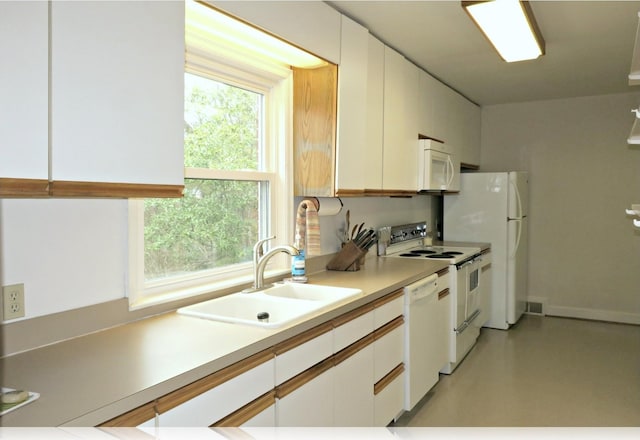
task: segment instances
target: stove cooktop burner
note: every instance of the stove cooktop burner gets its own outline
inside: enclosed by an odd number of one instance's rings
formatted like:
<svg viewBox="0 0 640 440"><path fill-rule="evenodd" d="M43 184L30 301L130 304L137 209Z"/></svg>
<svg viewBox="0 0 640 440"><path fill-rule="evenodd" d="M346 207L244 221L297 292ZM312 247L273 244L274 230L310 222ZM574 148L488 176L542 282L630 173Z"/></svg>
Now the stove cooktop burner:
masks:
<svg viewBox="0 0 640 440"><path fill-rule="evenodd" d="M412 250L411 253L416 254L427 255L431 254L435 254L438 252L431 250Z"/></svg>
<svg viewBox="0 0 640 440"><path fill-rule="evenodd" d="M448 253L441 253L443 254L428 255L427 258L436 258L449 259L453 257L454 256Z"/></svg>
<svg viewBox="0 0 640 440"><path fill-rule="evenodd" d="M403 257L421 257L422 255L418 253L414 253L412 252L410 253L403 253L398 255L398 256Z"/></svg>

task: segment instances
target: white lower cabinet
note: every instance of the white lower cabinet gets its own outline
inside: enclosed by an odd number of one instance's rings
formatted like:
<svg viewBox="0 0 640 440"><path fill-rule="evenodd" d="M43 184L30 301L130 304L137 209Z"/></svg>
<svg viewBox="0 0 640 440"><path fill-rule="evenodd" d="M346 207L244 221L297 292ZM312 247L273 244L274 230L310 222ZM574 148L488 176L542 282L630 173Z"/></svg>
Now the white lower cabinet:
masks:
<svg viewBox="0 0 640 440"><path fill-rule="evenodd" d="M333 384L333 360L329 358L281 385L276 390L276 426L283 427L328 427L333 426L333 407L334 403Z"/></svg>
<svg viewBox="0 0 640 440"><path fill-rule="evenodd" d="M198 394L194 397L166 411L159 410L159 427L206 427L225 417L264 394L274 389L274 362L273 358L204 392ZM179 394L167 399L167 404L171 406L171 400L180 398ZM162 398L159 403L160 408L162 405Z"/></svg>
<svg viewBox="0 0 640 440"><path fill-rule="evenodd" d="M374 336L370 335L344 350L344 354L339 353L335 356L334 379L334 426L347 427L367 427L373 425L374 408L373 391L373 365L374 349L372 344Z"/></svg>
<svg viewBox="0 0 640 440"><path fill-rule="evenodd" d="M403 291L399 290L276 345L104 423L100 426L182 427L233 426L260 427L281 426L285 427L386 426L402 412L404 399L404 344Z"/></svg>
<svg viewBox="0 0 640 440"><path fill-rule="evenodd" d="M404 355L404 317L399 316L374 332L374 426L386 426L403 412L404 406L404 367L403 363Z"/></svg>
<svg viewBox="0 0 640 440"><path fill-rule="evenodd" d="M374 388L374 419L373 426L378 427L384 427L394 420L403 412L404 402L404 389L405 373L403 364L399 364L396 368L389 373L384 379L378 382Z"/></svg>

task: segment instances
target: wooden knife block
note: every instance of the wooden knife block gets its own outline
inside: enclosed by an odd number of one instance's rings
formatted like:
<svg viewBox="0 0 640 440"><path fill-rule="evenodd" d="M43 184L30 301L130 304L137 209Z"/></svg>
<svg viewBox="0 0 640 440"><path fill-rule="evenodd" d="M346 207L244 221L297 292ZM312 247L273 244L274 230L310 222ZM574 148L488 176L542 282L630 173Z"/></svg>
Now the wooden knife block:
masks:
<svg viewBox="0 0 640 440"><path fill-rule="evenodd" d="M364 257L367 252L363 250L350 240L342 248L339 253L334 256L326 265L327 270L344 271L355 271L360 270L360 266L364 264Z"/></svg>

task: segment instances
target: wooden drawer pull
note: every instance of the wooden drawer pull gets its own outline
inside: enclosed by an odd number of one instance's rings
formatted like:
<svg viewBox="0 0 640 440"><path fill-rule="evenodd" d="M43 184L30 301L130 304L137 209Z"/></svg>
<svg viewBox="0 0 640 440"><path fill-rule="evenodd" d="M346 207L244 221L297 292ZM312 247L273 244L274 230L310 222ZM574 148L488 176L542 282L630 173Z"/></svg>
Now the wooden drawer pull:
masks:
<svg viewBox="0 0 640 440"><path fill-rule="evenodd" d="M262 396L258 398L211 425L211 427L237 427L242 425L266 409L275 404L275 391L271 390Z"/></svg>
<svg viewBox="0 0 640 440"><path fill-rule="evenodd" d="M374 386L374 395L378 394L382 391L391 383L404 372L405 368L404 369L404 364L401 363L390 372L377 382Z"/></svg>
<svg viewBox="0 0 640 440"><path fill-rule="evenodd" d="M386 295L374 301L373 304L374 308L380 307L404 295L404 291L401 289Z"/></svg>
<svg viewBox="0 0 640 440"><path fill-rule="evenodd" d="M404 324L404 320L403 316L399 316L393 320L376 330L373 335L375 340L377 340L383 337L397 328L402 326Z"/></svg>

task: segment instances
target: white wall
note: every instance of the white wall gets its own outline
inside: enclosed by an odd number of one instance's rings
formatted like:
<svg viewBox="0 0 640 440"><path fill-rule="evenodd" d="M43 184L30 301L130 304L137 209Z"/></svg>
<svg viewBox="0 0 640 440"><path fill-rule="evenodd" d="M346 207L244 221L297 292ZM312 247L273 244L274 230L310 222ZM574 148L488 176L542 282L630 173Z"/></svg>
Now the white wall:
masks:
<svg viewBox="0 0 640 440"><path fill-rule="evenodd" d="M99 303L123 297L125 293L127 260L127 202L120 200L22 199L0 200L0 280L2 285L24 283L26 318L39 316Z"/></svg>
<svg viewBox="0 0 640 440"><path fill-rule="evenodd" d="M633 93L491 106L483 107L482 114L481 169L485 171L526 170L530 171L530 215L529 296L547 300L547 314L640 323L640 231L633 228L631 220L623 211L633 203L640 203L640 149L627 145L626 139L630 132L634 117L629 111L640 104L640 93Z"/></svg>
<svg viewBox="0 0 640 440"><path fill-rule="evenodd" d="M124 298L126 294L128 271L127 202L122 200L22 199L0 199L0 285L24 283L26 319ZM343 199L344 207L340 214L320 218L323 255L333 253L340 249L339 229L344 230L344 216L347 209L351 209L351 224L366 221L367 226L375 227L430 219L432 197L422 195L411 198L363 198Z"/></svg>

